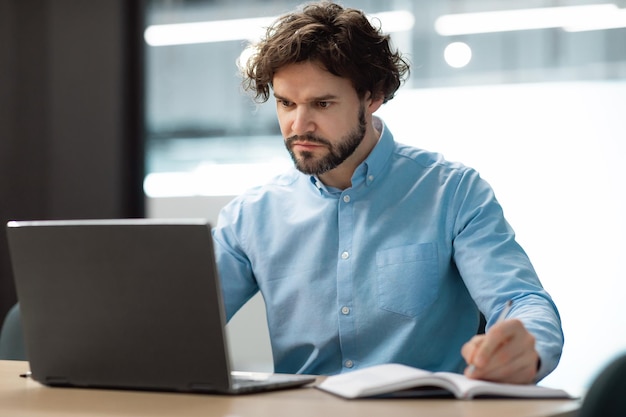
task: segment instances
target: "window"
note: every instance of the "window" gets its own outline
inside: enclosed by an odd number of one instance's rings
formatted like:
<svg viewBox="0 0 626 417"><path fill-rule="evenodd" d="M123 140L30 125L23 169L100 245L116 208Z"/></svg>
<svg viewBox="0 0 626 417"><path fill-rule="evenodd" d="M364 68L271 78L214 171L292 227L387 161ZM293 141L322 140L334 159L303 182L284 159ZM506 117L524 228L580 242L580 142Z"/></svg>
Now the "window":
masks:
<svg viewBox="0 0 626 417"><path fill-rule="evenodd" d="M145 192L149 196L233 195L278 173L291 164L279 131L273 104L256 105L242 89L236 63L252 38L258 37L275 17L296 7L301 1L152 0L148 2L146 40L146 167ZM626 79L626 51L622 40L626 37L625 11L614 4L559 2L560 8L534 9L536 1L518 0L504 3L484 0L388 1L343 1L344 6L360 8L382 23L383 29L391 34L394 43L412 62L411 78L402 89L420 89L475 85L512 84L556 81ZM592 31L591 23L610 29Z"/></svg>

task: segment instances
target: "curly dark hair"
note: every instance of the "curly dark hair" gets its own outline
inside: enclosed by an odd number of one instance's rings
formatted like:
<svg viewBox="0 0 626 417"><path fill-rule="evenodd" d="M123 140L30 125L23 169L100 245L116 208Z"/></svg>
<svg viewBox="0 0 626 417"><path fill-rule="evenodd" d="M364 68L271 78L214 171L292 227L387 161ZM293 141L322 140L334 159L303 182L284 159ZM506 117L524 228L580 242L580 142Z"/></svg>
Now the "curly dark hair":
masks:
<svg viewBox="0 0 626 417"><path fill-rule="evenodd" d="M391 49L389 36L374 28L362 11L350 8L346 8L331 2L324 1L307 4L299 11L282 16L267 30L265 38L255 46L255 52L245 64L243 86L254 93L257 102L266 102L269 98L274 75L280 68L290 64L307 61L319 63L332 74L344 78L350 79L359 97L363 98L367 92L371 92L372 96L377 98L382 97L384 102L392 99L409 71L409 65L399 52Z"/></svg>

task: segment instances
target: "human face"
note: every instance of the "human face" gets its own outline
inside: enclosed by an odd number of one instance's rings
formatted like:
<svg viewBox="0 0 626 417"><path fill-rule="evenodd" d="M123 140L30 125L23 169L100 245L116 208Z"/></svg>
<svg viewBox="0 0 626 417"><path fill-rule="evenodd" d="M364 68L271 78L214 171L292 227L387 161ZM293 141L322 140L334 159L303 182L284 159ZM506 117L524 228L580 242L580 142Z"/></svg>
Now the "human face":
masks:
<svg viewBox="0 0 626 417"><path fill-rule="evenodd" d="M357 123L353 130L341 138L335 143L320 136L308 133L302 136L294 135L285 139L285 145L292 158L297 169L306 174L313 175L320 175L337 167L353 154L364 139L366 128L364 109L362 105L359 110L358 119ZM308 149L314 148L326 147L328 152L320 155ZM301 148L298 153L294 148Z"/></svg>
<svg viewBox="0 0 626 417"><path fill-rule="evenodd" d="M335 76L314 63L305 62L287 66L279 70L275 75L273 82L274 95L277 101L277 111L280 127L285 140L285 145L298 169L305 174L321 175L339 166L352 156L362 143L367 130L365 101L359 99L349 80Z"/></svg>

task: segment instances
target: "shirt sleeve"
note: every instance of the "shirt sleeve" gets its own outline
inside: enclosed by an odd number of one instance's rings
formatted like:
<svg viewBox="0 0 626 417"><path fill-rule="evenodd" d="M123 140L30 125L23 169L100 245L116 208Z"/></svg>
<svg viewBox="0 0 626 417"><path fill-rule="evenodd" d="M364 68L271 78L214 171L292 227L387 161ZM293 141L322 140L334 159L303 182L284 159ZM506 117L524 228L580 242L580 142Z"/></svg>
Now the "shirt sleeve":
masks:
<svg viewBox="0 0 626 417"><path fill-rule="evenodd" d="M215 254L217 263L227 320L231 319L234 315L248 300L258 292L258 286L253 274L251 264L244 251L241 241L241 231L243 227L241 223L240 200L236 199L222 209L219 216L217 225L212 230Z"/></svg>
<svg viewBox="0 0 626 417"><path fill-rule="evenodd" d="M559 313L551 297L544 289L527 255L515 238L515 233L507 221L490 185L480 177L476 171L468 169L462 173L455 194L451 201L453 217L452 222L454 261L472 297L487 320L487 330L497 319L503 307L509 299L513 301L513 307L508 316L522 321L527 329L536 339L535 347L541 360L537 378L537 382L556 368L561 355L563 344L563 335Z"/></svg>

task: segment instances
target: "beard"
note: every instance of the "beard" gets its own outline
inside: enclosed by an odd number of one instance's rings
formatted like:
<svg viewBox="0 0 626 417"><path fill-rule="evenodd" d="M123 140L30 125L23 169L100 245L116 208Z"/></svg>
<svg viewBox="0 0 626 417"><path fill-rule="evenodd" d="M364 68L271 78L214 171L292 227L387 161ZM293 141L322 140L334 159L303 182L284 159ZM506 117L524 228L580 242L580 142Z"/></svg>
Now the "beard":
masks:
<svg viewBox="0 0 626 417"><path fill-rule="evenodd" d="M353 154L364 139L366 131L365 109L362 104L359 111L357 124L351 132L341 138L339 142L335 144L331 143L328 139L310 134L289 137L285 141L285 145L297 169L303 173L309 175L320 175L337 167ZM317 158L313 152L303 151L298 155L292 150L293 142L298 140L305 140L308 142L320 144L328 148L328 153Z"/></svg>

